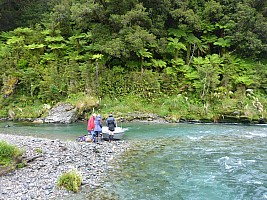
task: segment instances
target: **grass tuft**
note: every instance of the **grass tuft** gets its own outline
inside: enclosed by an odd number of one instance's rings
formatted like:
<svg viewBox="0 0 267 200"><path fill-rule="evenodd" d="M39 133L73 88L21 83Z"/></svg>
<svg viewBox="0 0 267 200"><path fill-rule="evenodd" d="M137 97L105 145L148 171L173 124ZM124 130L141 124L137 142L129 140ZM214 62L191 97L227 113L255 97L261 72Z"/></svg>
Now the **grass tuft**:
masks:
<svg viewBox="0 0 267 200"><path fill-rule="evenodd" d="M58 182L58 186L62 188L63 187L67 189L68 190L72 191L76 193L79 191L79 187L80 187L82 182L82 178L80 174L75 170L71 170L71 171L64 173L59 177Z"/></svg>
<svg viewBox="0 0 267 200"><path fill-rule="evenodd" d="M0 142L0 175L6 174L7 173L12 170L13 170L17 167L20 168L25 166L25 163L23 163L22 158L23 151L18 148L15 146L7 143L6 141L2 140Z"/></svg>

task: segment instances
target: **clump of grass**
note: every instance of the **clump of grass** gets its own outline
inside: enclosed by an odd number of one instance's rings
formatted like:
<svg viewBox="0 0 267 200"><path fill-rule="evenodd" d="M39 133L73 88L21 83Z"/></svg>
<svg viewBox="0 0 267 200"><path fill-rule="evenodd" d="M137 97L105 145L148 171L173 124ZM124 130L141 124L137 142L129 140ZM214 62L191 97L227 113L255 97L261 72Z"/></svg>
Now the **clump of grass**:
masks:
<svg viewBox="0 0 267 200"><path fill-rule="evenodd" d="M18 164L17 163L17 168L24 168L27 164L28 163L23 162Z"/></svg>
<svg viewBox="0 0 267 200"><path fill-rule="evenodd" d="M26 165L22 159L22 157L23 151L16 147L16 146L8 144L6 141L2 140L0 142L0 175L6 174L7 173L15 169L16 167L21 168L25 166Z"/></svg>
<svg viewBox="0 0 267 200"><path fill-rule="evenodd" d="M18 148L13 145L7 143L6 141L2 140L0 142L0 165L6 165L6 166L10 164L14 159L16 159L21 156L23 152Z"/></svg>
<svg viewBox="0 0 267 200"><path fill-rule="evenodd" d="M58 180L58 185L59 187L63 187L67 189L68 190L75 192L75 193L79 191L79 187L80 187L82 182L82 178L80 174L75 170L71 170L71 171L61 174Z"/></svg>
<svg viewBox="0 0 267 200"><path fill-rule="evenodd" d="M42 149L40 148L36 148L35 151L37 154L42 154Z"/></svg>

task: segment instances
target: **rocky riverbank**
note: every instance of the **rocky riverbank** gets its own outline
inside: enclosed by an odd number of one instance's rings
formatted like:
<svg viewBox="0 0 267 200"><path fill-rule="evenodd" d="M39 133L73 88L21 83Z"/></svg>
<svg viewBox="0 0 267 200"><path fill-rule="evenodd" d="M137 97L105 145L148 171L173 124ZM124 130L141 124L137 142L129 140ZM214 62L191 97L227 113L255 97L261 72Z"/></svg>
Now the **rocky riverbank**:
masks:
<svg viewBox="0 0 267 200"><path fill-rule="evenodd" d="M44 139L25 136L20 136L0 134L0 140L4 140L25 150L24 156L27 158L35 158L33 161L29 162L26 167L13 171L5 175L0 176L0 200L6 200L53 199L85 199L88 191L99 187L104 180L110 167L109 163L116 157L125 151L130 147L129 143L125 141L102 142L98 144L94 143L81 143L69 141L65 141ZM58 188L57 184L58 178L62 173L67 172L72 169L76 169L82 176L83 180L80 192L76 194L67 190Z"/></svg>

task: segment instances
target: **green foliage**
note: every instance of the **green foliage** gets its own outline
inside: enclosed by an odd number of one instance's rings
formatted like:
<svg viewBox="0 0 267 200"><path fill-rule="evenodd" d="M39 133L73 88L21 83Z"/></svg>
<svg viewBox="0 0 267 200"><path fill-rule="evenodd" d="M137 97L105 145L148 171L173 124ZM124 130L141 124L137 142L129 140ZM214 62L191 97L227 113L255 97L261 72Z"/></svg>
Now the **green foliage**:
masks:
<svg viewBox="0 0 267 200"><path fill-rule="evenodd" d="M13 159L18 157L22 155L22 151L13 145L8 144L6 141L2 140L0 142L0 165L9 165L12 161Z"/></svg>
<svg viewBox="0 0 267 200"><path fill-rule="evenodd" d="M78 93L74 95L69 95L71 96L67 99L65 101L70 103L76 107L77 107L79 113L82 114L85 112L92 110L93 108L98 107L99 103L99 101L95 98L91 96L87 95L83 93Z"/></svg>
<svg viewBox="0 0 267 200"><path fill-rule="evenodd" d="M43 18L45 13L51 11L52 4L50 4L51 1L34 0L30 1L12 1L2 0L4 1L0 1L0 11L1 15L0 20L1 28L0 26L0 31L8 31L20 26L24 26L25 27L33 25L40 22Z"/></svg>
<svg viewBox="0 0 267 200"><path fill-rule="evenodd" d="M223 101L230 101L233 108L236 104L237 95L229 99L220 94L239 93L244 96L246 89L253 89L263 97L267 95L267 75L265 58L267 53L266 24L266 4L261 1L254 2L248 1L241 2L233 1L156 1L152 2L131 0L127 1L95 1L91 0L85 1L68 0L60 1L55 0L47 1L34 0L16 3L20 7L17 11L13 4L8 4L6 0L0 3L0 21L2 29L10 32L0 32L0 89L1 93L0 116L25 117L36 117L44 116L48 110L42 108L44 104L52 105L62 101L70 101L79 108L81 114L97 106L97 98L126 99L130 96L142 100L138 106L130 106L129 111L141 110L146 111L145 106L153 110L150 102L162 107L161 115L172 115L177 119L181 116L176 113L180 109L185 116L195 111L196 116L204 114L211 116L223 111L215 107L225 105ZM191 99L191 104L180 102L181 98L176 98L179 93ZM128 110L127 106L119 105L118 110ZM187 105L183 107L175 106L179 103ZM166 107L162 106L164 97ZM127 105L127 101L122 100Z"/></svg>
<svg viewBox="0 0 267 200"><path fill-rule="evenodd" d="M175 59L177 59L178 56L180 52L180 50L186 50L186 46L182 43L178 41L180 40L176 38L168 38L169 42L168 46L168 50L173 54Z"/></svg>
<svg viewBox="0 0 267 200"><path fill-rule="evenodd" d="M223 47L229 47L230 46L230 42L232 42L228 39L219 38L216 43L215 41L214 44L215 45L217 45Z"/></svg>
<svg viewBox="0 0 267 200"><path fill-rule="evenodd" d="M68 190L75 192L75 193L79 191L79 187L80 187L82 182L82 178L80 174L75 170L71 170L71 171L64 173L58 178L58 185L59 187L63 187L67 189Z"/></svg>
<svg viewBox="0 0 267 200"><path fill-rule="evenodd" d="M26 163L18 163L17 166L17 168L22 168L26 166Z"/></svg>
<svg viewBox="0 0 267 200"><path fill-rule="evenodd" d="M159 74L155 72L152 72L152 70L148 70L141 73L132 73L131 76L131 82L134 82L135 84L131 89L133 93L136 93L136 95L140 94L142 98L146 98L147 100L151 100L156 97L160 95L161 93L160 89L160 85Z"/></svg>
<svg viewBox="0 0 267 200"><path fill-rule="evenodd" d="M35 151L37 154L42 154L42 152L43 152L41 148L36 148Z"/></svg>
<svg viewBox="0 0 267 200"><path fill-rule="evenodd" d="M215 90L219 83L220 83L219 79L219 75L221 71L220 66L222 62L221 58L216 54L212 54L214 55L207 55L204 60L202 57L196 58L195 57L193 63L197 70L198 74L198 79L194 80L194 86L196 89L198 94L199 92L201 98L206 98L206 97L211 91Z"/></svg>
<svg viewBox="0 0 267 200"><path fill-rule="evenodd" d="M266 15L265 17L261 14L257 12L257 10L253 8L249 2L243 4L239 2L236 6L235 12L231 14L232 21L229 21L233 24L231 29L229 29L229 35L232 39L233 43L236 48L238 54L249 57L259 57L264 58L264 55L266 55L266 49L265 45L266 43L266 39L263 32L266 32L266 26L263 25L266 24Z"/></svg>
<svg viewBox="0 0 267 200"><path fill-rule="evenodd" d="M188 110L190 106L190 104L187 97L183 95L180 94L176 96L168 96L162 100L162 108L164 108L165 110L165 114L162 116L168 116L173 117L177 120L178 120L182 117L184 117L188 115ZM163 109L160 111L162 112ZM162 115L161 113L158 114Z"/></svg>
<svg viewBox="0 0 267 200"><path fill-rule="evenodd" d="M147 28L151 27L152 23L152 21L149 17L149 13L147 11L146 13L146 8L141 4L136 4L134 8L126 13L125 15L122 15L122 19L121 23L125 26L136 26L147 27Z"/></svg>
<svg viewBox="0 0 267 200"><path fill-rule="evenodd" d="M15 119L20 119L44 117L48 114L48 111L46 105L36 100L33 103L33 100L29 97L23 96L19 96L21 97L15 98L11 97L2 101L2 105L0 105L4 107L0 107L1 110L0 115L2 117L9 117ZM10 116L10 113L12 113L12 116Z"/></svg>

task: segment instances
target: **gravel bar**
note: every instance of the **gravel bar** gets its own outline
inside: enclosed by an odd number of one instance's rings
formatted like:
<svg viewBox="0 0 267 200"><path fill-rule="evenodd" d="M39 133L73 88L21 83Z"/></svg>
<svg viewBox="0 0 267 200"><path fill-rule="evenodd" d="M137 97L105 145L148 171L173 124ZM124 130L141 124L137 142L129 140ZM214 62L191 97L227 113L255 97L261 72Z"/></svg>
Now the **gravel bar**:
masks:
<svg viewBox="0 0 267 200"><path fill-rule="evenodd" d="M43 138L37 138L29 136L24 136L0 134L0 140L5 140L7 142L25 150L23 156L26 158L38 157L27 164L27 166L20 169L17 169L7 174L0 176L0 200L6 200L53 199L85 199L88 189L93 189L98 187L103 183L108 171L110 167L109 163L115 158L120 155L130 147L129 143L126 141L113 141L109 143L105 141L98 143L90 143L71 141L52 140ZM59 177L62 173L70 171L72 169L76 169L82 176L83 181L79 192L75 193L58 187L57 182Z"/></svg>

